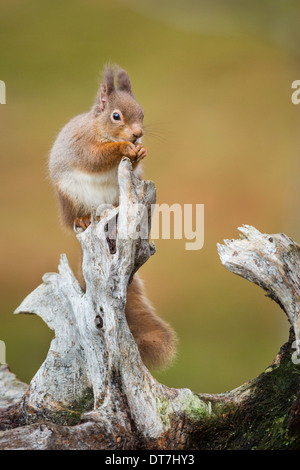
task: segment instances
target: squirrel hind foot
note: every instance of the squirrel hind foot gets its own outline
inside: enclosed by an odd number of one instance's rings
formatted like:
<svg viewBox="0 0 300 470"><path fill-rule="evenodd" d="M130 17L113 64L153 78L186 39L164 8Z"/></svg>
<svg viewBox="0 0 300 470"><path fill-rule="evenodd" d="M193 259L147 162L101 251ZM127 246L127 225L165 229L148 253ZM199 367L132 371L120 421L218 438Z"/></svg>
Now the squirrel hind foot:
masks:
<svg viewBox="0 0 300 470"><path fill-rule="evenodd" d="M80 217L76 217L74 220L73 224L73 228L76 234L77 233L81 233L86 230L91 223L91 215L87 215L87 216Z"/></svg>

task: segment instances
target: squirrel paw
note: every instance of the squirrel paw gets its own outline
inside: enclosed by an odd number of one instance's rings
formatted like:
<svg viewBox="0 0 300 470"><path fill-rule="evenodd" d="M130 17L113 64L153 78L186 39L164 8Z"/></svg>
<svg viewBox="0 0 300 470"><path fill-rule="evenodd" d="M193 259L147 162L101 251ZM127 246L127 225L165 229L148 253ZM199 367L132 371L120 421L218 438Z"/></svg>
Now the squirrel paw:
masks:
<svg viewBox="0 0 300 470"><path fill-rule="evenodd" d="M140 161L144 158L145 158L147 154L147 150L146 149L143 145L140 144L136 146L137 153L136 157L134 161L136 163Z"/></svg>
<svg viewBox="0 0 300 470"><path fill-rule="evenodd" d="M132 142L126 141L122 142L121 141L120 150L122 155L128 158L132 161L134 161L137 156L137 150L135 146Z"/></svg>
<svg viewBox="0 0 300 470"><path fill-rule="evenodd" d="M75 218L73 226L74 230L76 233L80 233L86 230L91 223L91 216L89 215L81 217L79 217Z"/></svg>
<svg viewBox="0 0 300 470"><path fill-rule="evenodd" d="M121 147L121 152L123 156L130 158L130 159L132 163L136 163L146 157L147 153L146 148L142 145L141 144L135 145L133 143L125 141L126 142L122 142Z"/></svg>

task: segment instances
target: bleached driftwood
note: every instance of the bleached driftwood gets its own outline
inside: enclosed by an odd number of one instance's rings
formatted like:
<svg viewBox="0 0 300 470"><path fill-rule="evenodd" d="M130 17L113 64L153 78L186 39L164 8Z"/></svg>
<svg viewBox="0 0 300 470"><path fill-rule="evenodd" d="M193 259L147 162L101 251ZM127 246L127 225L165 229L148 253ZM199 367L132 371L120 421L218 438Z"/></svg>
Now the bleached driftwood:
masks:
<svg viewBox="0 0 300 470"><path fill-rule="evenodd" d="M242 448L290 448L298 445L298 404L300 398L295 398L300 389L298 375L294 373L298 366L291 361L293 333L271 366L257 378L233 391L218 395L196 394L187 389L171 389L157 382L143 364L137 347L126 322L125 309L127 287L133 275L155 251L148 238L136 237L136 229L145 215L151 214L151 204L155 204L155 188L152 182L139 181L134 177L129 160L124 158L119 167L120 207L104 212L98 224L94 214L91 226L78 236L83 252L83 272L87 290L83 292L68 263L66 256L61 257L59 272L45 275L42 284L23 301L15 313L36 313L56 332L47 357L19 402L14 394L14 400L1 406L0 415L0 449L15 448L54 449L135 449L139 448L182 449ZM244 239L228 241L218 247L222 263L230 270L261 286L283 308L299 339L299 246L284 235L264 235L252 227L245 226L241 229ZM114 224L117 215L117 234L114 253L103 234L105 228ZM1 382L3 389L15 389L16 383L7 369L2 368ZM251 423L255 423L256 430L251 429Z"/></svg>
<svg viewBox="0 0 300 470"><path fill-rule="evenodd" d="M274 235L262 234L253 227L246 225L238 229L245 238L238 240L225 240L225 245L218 245L218 251L222 262L228 270L245 278L261 287L266 291L268 296L278 303L285 312L294 330L296 338L296 348L298 353L300 353L300 246L284 234L278 234Z"/></svg>

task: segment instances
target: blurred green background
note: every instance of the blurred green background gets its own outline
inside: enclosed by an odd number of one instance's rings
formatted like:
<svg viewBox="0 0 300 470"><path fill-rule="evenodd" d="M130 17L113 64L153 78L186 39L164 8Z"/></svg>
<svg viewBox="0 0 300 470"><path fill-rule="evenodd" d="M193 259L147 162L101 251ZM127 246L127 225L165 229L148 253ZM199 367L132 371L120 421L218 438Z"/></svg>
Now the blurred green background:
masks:
<svg viewBox="0 0 300 470"><path fill-rule="evenodd" d="M38 317L11 315L24 297L38 285L44 272L56 271L60 253L65 253L76 270L79 246L74 234L65 232L58 223L56 200L47 176L47 156L58 131L70 118L90 108L96 94L102 67L108 61L117 63L129 72L136 97L144 109L145 121L151 131L144 139L149 153L144 165L145 177L156 182L158 203L205 203L205 244L201 251L185 251L185 240L156 240L157 252L141 270L149 296L161 316L173 325L179 337L178 356L172 367L154 375L168 386L191 388L195 391L216 393L235 388L267 367L288 335L288 322L276 304L267 298L259 288L225 270L218 259L216 244L224 239L237 237L237 226L250 224L267 233L283 232L300 241L299 204L299 108L291 103L291 82L300 78L297 29L299 21L299 2L273 0L267 1L118 0L43 0L0 0L0 79L7 83L7 105L0 105L1 203L1 284L0 339L6 342L8 363L19 378L28 382L45 358L53 333Z"/></svg>

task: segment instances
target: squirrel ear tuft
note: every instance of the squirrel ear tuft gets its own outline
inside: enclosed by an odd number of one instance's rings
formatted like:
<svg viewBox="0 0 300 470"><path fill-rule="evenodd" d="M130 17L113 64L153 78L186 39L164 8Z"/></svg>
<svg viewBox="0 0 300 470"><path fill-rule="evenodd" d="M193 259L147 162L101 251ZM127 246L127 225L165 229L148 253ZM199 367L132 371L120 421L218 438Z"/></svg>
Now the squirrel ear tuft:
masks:
<svg viewBox="0 0 300 470"><path fill-rule="evenodd" d="M105 84L101 84L100 88L99 99L98 105L100 113L101 112L103 112L106 106L107 101L108 97L107 88Z"/></svg>
<svg viewBox="0 0 300 470"><path fill-rule="evenodd" d="M105 67L103 75L103 81L102 86L104 85L105 87L107 96L109 96L115 89L114 83L115 67L112 65L109 64L105 66Z"/></svg>
<svg viewBox="0 0 300 470"><path fill-rule="evenodd" d="M114 67L110 65L106 65L103 74L102 82L100 86L100 89L98 94L96 103L95 108L97 114L103 112L106 106L108 99L109 95L115 90L114 81Z"/></svg>
<svg viewBox="0 0 300 470"><path fill-rule="evenodd" d="M126 71L120 68L118 68L116 73L117 81L117 86L118 90L127 92L128 93L132 95L131 82L129 76Z"/></svg>

